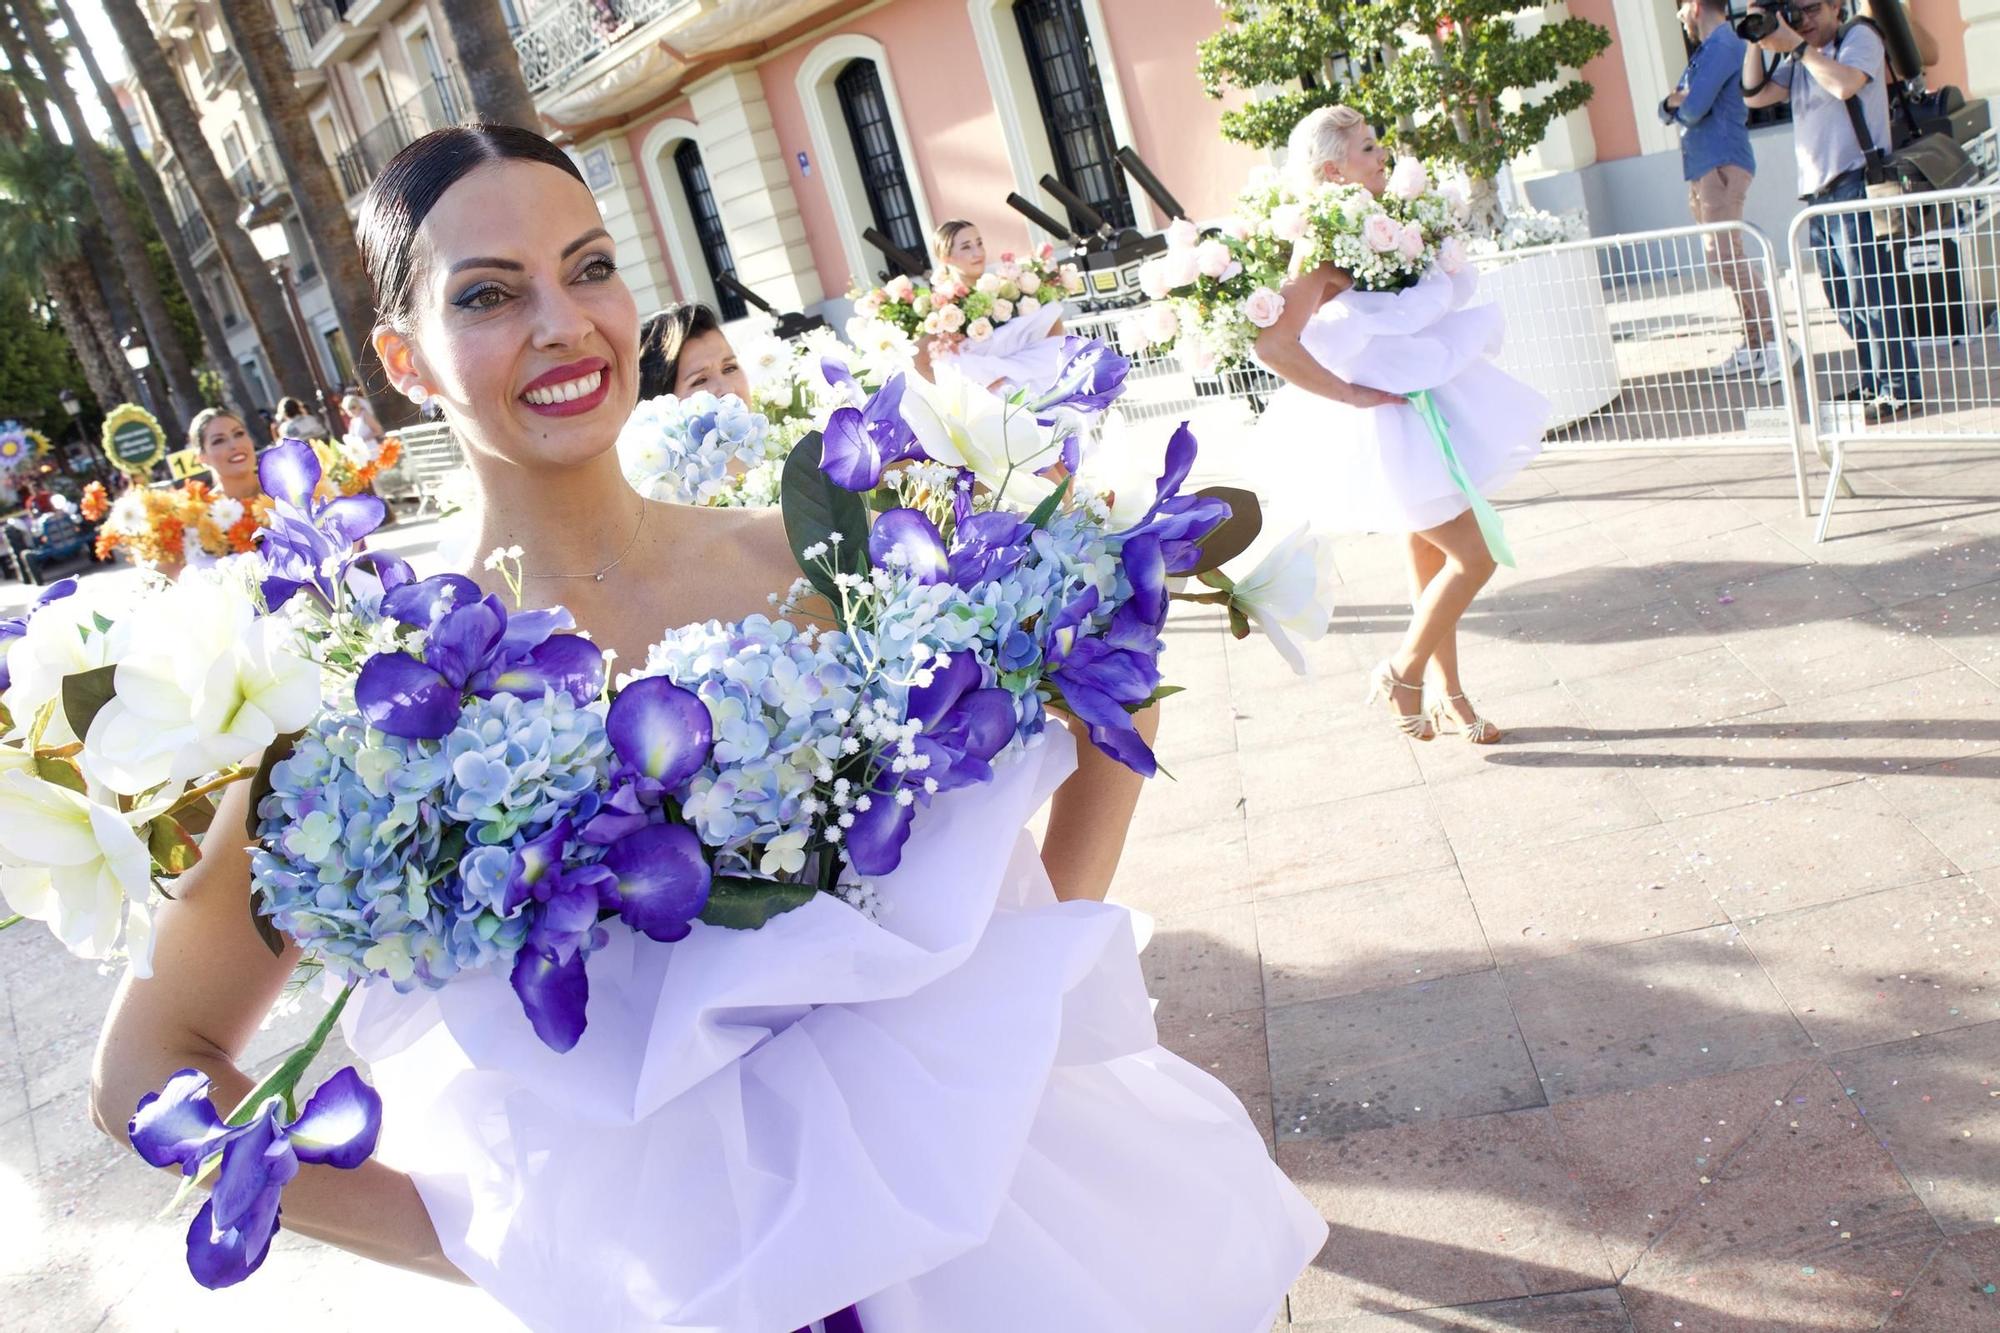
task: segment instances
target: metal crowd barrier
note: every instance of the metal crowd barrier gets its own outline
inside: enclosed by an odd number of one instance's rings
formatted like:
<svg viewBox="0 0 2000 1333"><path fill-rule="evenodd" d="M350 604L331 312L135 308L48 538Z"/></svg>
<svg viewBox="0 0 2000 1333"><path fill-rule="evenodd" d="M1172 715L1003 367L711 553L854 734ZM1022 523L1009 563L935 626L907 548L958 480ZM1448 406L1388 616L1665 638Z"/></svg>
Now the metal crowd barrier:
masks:
<svg viewBox="0 0 2000 1333"><path fill-rule="evenodd" d="M465 464L464 455L447 425L433 423L402 428L395 432L401 439L402 453L396 468L407 478L419 501L418 514L442 508L438 502L438 485Z"/></svg>
<svg viewBox="0 0 2000 1333"><path fill-rule="evenodd" d="M1843 479L1847 446L1859 440L2000 442L2000 333L1994 318L2000 298L2000 184L1989 183L1965 189L1816 205L1800 211L1788 237L1797 325L1807 360L1804 397L1814 436L1829 453L1830 475L1814 536L1824 541Z"/></svg>

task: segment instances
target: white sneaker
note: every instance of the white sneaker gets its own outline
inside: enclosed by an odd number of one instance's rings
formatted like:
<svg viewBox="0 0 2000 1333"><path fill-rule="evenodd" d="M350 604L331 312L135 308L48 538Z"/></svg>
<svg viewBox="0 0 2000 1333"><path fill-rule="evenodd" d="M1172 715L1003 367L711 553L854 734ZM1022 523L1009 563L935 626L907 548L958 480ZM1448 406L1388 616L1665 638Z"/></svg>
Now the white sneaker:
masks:
<svg viewBox="0 0 2000 1333"><path fill-rule="evenodd" d="M1726 359L1712 369L1711 374L1717 378L1731 378L1750 372L1757 361L1757 353L1746 346L1738 346Z"/></svg>
<svg viewBox="0 0 2000 1333"><path fill-rule="evenodd" d="M1801 361L1802 357L1799 347L1788 339L1783 351L1771 346L1761 348L1756 351L1756 381L1763 385L1774 385L1783 381L1790 369Z"/></svg>

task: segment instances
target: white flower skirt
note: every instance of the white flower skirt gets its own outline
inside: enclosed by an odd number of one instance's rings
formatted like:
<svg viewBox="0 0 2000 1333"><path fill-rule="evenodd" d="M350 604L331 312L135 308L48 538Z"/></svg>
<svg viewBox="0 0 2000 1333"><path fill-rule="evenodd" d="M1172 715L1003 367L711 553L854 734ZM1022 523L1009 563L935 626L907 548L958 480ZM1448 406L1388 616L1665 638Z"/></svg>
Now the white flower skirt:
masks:
<svg viewBox="0 0 2000 1333"><path fill-rule="evenodd" d="M575 1050L558 1056L534 1038L503 975L477 974L413 995L365 986L346 1015L346 1034L386 1099L382 1158L413 1176L451 1260L534 1330L790 1333L856 1302L866 1333L1265 1333L1289 1285L1324 1243L1326 1225L1274 1165L1241 1105L1220 1083L1157 1046L1129 911L1097 903L1056 904L1025 824L1075 765L1070 737L1054 728L983 787L946 795L920 816L898 872L879 881L881 924L824 896L752 933L702 927L678 945L651 944L622 930L590 962L588 1029Z"/></svg>
<svg viewBox="0 0 2000 1333"><path fill-rule="evenodd" d="M1469 267L1454 277L1434 269L1414 286L1392 294L1350 290L1318 310L1302 334L1302 344L1329 371L1351 382L1396 393L1430 390L1447 424L1451 444L1475 490L1488 497L1537 457L1551 408L1544 396L1492 365L1505 329L1501 311L1493 304L1473 305L1478 276ZM1267 505L1267 524L1287 529L1304 520L1320 531L1415 532L1438 526L1466 511L1471 503L1450 476L1430 429L1411 405L1360 410L1289 384L1274 394L1247 443L1239 472Z"/></svg>

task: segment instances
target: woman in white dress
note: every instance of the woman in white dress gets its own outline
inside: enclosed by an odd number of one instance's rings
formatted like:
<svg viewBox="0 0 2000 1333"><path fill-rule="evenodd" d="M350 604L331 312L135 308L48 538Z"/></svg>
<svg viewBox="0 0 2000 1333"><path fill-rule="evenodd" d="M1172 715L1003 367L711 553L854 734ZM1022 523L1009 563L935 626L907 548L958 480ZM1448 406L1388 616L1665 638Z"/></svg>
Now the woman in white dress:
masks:
<svg viewBox="0 0 2000 1333"><path fill-rule="evenodd" d="M1062 320L1064 305L1053 301L1028 315L1020 315L998 326L984 342L959 341L944 358L968 378L1003 394L1019 388L1037 389L1052 382L1065 364ZM939 225L932 235L931 254L938 274L949 274L971 288L988 272L988 255L978 226L965 219L951 219Z"/></svg>
<svg viewBox="0 0 2000 1333"><path fill-rule="evenodd" d="M1550 405L1541 395L1497 369L1488 358L1499 348L1503 325L1497 306L1473 303L1477 274L1469 266L1452 275L1435 269L1416 285L1396 292L1359 292L1345 271L1326 265L1290 278L1283 290L1284 312L1255 344L1259 360L1287 381L1258 423L1247 465L1269 507L1286 516L1287 499L1322 530L1394 533L1405 543L1413 617L1398 649L1371 671L1370 698L1385 703L1400 730L1419 741L1450 731L1477 745L1498 742L1502 731L1476 711L1460 682L1457 623L1497 566L1475 508L1537 456ZM1362 114L1339 106L1318 109L1299 122L1288 142L1288 168L1312 184L1323 180L1362 186L1379 198L1387 187L1389 161ZM1457 477L1410 395L1427 389L1445 421L1461 475ZM1423 684L1434 676L1439 696L1426 714Z"/></svg>
<svg viewBox="0 0 2000 1333"><path fill-rule="evenodd" d="M1157 1047L1127 911L1104 904L1140 781L1055 727L987 785L942 797L918 824L875 920L826 895L750 933L703 927L673 946L615 937L593 962L589 1030L560 1057L532 1035L504 977L476 973L412 995L368 984L346 1010L346 1036L385 1099L381 1153L356 1171L305 1166L284 1198L288 1227L383 1262L477 1283L535 1330L784 1333L815 1324L870 1333L1155 1333L1264 1333L1292 1280L1323 1244L1325 1225L1276 1169L1243 1109L1218 1082ZM797 573L777 510L703 508L647 502L625 485L613 444L638 395L638 317L592 195L565 154L527 131L463 126L426 135L388 164L365 200L359 229L381 312L374 342L396 389L440 404L477 477L477 550L523 546L529 605L564 604L626 661L639 661L666 626L751 615ZM269 953L250 922L245 783L225 796L200 861L157 915L152 978L123 980L97 1052L92 1112L116 1136L141 1095L190 1065L212 1077L217 1103L232 1106L251 1086L236 1064L295 961ZM1054 796L1039 856L1024 826ZM494 572L462 571L504 597Z"/></svg>

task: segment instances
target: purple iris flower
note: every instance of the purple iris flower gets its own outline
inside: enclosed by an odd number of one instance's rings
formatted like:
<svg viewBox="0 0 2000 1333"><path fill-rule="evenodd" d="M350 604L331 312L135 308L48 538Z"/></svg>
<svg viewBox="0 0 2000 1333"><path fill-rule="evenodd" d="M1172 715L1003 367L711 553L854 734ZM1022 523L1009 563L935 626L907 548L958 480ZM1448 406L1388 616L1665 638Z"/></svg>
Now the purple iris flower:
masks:
<svg viewBox="0 0 2000 1333"><path fill-rule="evenodd" d="M384 522L387 511L383 501L371 494L315 502L314 493L321 479L320 463L309 443L288 439L267 450L259 459L260 484L274 504L259 537L259 552L268 570L262 586L267 607L274 610L304 588L312 588L331 601L334 581L350 562L355 545Z"/></svg>
<svg viewBox="0 0 2000 1333"><path fill-rule="evenodd" d="M243 1125L227 1126L209 1099L211 1080L197 1069L181 1069L159 1091L142 1097L127 1129L133 1149L153 1167L177 1167L190 1178L218 1151L223 1155L213 1192L193 1220L186 1238L189 1269L199 1284L214 1290L241 1282L262 1265L280 1221L280 1194L303 1164L323 1164L346 1169L357 1167L374 1152L381 1123L381 1099L352 1066L343 1068L320 1085L297 1118L285 1124L280 1099L271 1098Z"/></svg>
<svg viewBox="0 0 2000 1333"><path fill-rule="evenodd" d="M869 791L869 809L854 811L854 823L845 832L850 865L861 875L884 875L896 869L918 805L929 800L923 780L934 779L940 792L971 785L991 779L991 760L1014 738L1014 703L1007 689L981 686L983 672L971 654L952 655L946 667L934 669L931 684L910 689L905 717L923 725L914 747L930 761L927 768L900 775L885 770ZM909 790L909 803L898 800L898 791Z"/></svg>
<svg viewBox="0 0 2000 1333"><path fill-rule="evenodd" d="M1029 406L1038 416L1046 420L1059 408L1087 416L1106 410L1121 394L1132 363L1103 340L1071 335L1065 338L1063 348L1065 360L1062 368L1045 393Z"/></svg>
<svg viewBox="0 0 2000 1333"><path fill-rule="evenodd" d="M911 508L894 508L881 514L871 528L868 545L871 562L878 567L903 568L921 585L935 584L947 575L949 559L944 541L936 526L922 511Z"/></svg>
<svg viewBox="0 0 2000 1333"><path fill-rule="evenodd" d="M1137 730L1131 711L1149 701L1159 684L1157 625L1147 620L1145 609L1131 600L1114 613L1106 635L1085 637L1079 631L1099 604L1098 594L1091 588L1055 614L1049 623L1047 655L1054 667L1049 678L1061 690L1065 706L1086 725L1090 740L1106 753L1148 778L1157 772L1157 761Z"/></svg>
<svg viewBox="0 0 2000 1333"><path fill-rule="evenodd" d="M1029 545L1034 529L1023 517L1004 511L960 515L955 528L955 547L949 552L948 577L954 586L964 589L1005 577L1021 565L1031 554Z"/></svg>
<svg viewBox="0 0 2000 1333"><path fill-rule="evenodd" d="M37 598L33 605L21 615L0 620L0 693L11 687L11 676L6 664L6 654L14 640L25 636L27 624L41 607L71 595L77 590L78 579L70 577L48 586Z"/></svg>
<svg viewBox="0 0 2000 1333"><path fill-rule="evenodd" d="M893 376L862 408L843 407L833 411L822 434L821 467L834 483L854 492L873 490L888 464L922 456L922 448L900 411L906 383L901 373Z"/></svg>
<svg viewBox="0 0 2000 1333"><path fill-rule="evenodd" d="M1156 485L1155 501L1144 518L1124 533L1125 569L1137 595L1164 620L1165 578L1189 574L1200 566L1201 544L1231 515L1228 504L1217 498L1179 493L1195 461L1198 444L1185 421L1172 436L1166 453L1165 468Z"/></svg>
<svg viewBox="0 0 2000 1333"><path fill-rule="evenodd" d="M400 651L376 654L365 663L356 682L356 699L365 719L385 733L407 739L438 739L450 733L459 718L466 693L487 697L503 692L538 698L548 687L567 692L579 706L592 702L602 689L604 667L601 650L579 635L557 632L574 627L568 612L558 609L509 614L498 596L480 597L477 585L461 575L442 575L394 588L383 595L382 611L391 618L428 630L422 658Z"/></svg>

